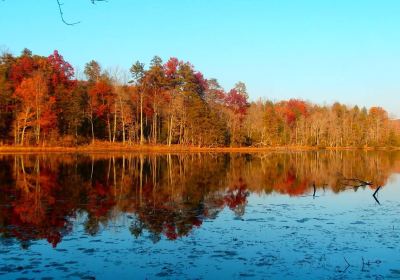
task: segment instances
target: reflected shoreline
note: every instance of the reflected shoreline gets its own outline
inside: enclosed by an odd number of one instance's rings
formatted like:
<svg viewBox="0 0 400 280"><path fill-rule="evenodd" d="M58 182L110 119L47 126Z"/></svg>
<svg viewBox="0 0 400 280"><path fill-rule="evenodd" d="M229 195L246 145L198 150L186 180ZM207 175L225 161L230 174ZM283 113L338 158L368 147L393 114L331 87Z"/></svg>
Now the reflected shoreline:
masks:
<svg viewBox="0 0 400 280"><path fill-rule="evenodd" d="M0 155L0 239L17 239L24 248L32 240L46 239L54 247L61 242L62 238L72 231L74 219L84 213L86 217L84 223L85 233L95 236L112 221L123 215L130 215L132 219L129 229L132 235L138 238L145 232L151 233L155 242L163 236L171 241L186 236L195 228L201 226L204 220L216 218L223 209L230 209L238 218L245 214L249 194L266 195L275 194L293 197L308 195L314 197L319 193L327 189L338 194L347 190L371 189L371 194L385 186L390 176L400 171L400 152L321 151L317 152L307 152L244 154L215 154L192 153L157 155L153 154L125 154L117 155L95 154L67 154L63 155L29 154Z"/></svg>

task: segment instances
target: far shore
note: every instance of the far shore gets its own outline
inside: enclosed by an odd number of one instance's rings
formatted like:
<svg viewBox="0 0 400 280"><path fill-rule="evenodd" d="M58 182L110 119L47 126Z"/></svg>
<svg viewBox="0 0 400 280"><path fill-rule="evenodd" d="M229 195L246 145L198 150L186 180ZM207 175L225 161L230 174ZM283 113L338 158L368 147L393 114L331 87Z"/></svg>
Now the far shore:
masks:
<svg viewBox="0 0 400 280"><path fill-rule="evenodd" d="M142 145L134 144L134 145L115 143L102 143L70 147L56 146L24 146L0 145L0 154L19 153L73 153L107 153L124 152L147 153L213 153L256 153L278 151L285 151L289 152L293 151L312 151L327 150L331 151L350 150L357 150L366 151L383 150L387 151L400 150L400 147L327 147L305 146L272 146L256 147L252 146L236 147L202 147L194 146L172 145L156 145L146 144Z"/></svg>

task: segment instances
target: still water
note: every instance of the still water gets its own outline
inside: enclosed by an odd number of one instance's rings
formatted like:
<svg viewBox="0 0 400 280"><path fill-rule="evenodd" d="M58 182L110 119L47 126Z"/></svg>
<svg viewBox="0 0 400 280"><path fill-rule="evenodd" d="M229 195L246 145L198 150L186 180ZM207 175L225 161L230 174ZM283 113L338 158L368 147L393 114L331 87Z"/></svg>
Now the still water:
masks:
<svg viewBox="0 0 400 280"><path fill-rule="evenodd" d="M322 151L314 152L248 154L173 154L169 155L141 154L89 155L34 154L0 155L0 278L9 279L147 279L236 279L240 278L267 279L375 279L400 278L400 152Z"/></svg>

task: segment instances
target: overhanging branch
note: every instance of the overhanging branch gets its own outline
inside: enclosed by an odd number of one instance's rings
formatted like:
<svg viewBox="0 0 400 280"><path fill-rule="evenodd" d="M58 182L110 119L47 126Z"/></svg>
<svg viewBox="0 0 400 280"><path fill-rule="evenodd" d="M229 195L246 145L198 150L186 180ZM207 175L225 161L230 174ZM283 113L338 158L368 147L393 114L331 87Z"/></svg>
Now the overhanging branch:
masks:
<svg viewBox="0 0 400 280"><path fill-rule="evenodd" d="M65 20L63 11L62 7L64 3L60 2L60 0L56 0L59 10L59 12L61 19L63 23L70 26L75 25L80 23L80 21L74 22L70 22L66 20ZM91 3L94 4L97 2L107 2L107 0L90 0Z"/></svg>
<svg viewBox="0 0 400 280"><path fill-rule="evenodd" d="M75 25L79 23L80 23L80 21L76 22L67 22L64 18L64 16L62 6L64 4L59 1L61 0L56 0L58 5L60 16L63 23L67 25Z"/></svg>

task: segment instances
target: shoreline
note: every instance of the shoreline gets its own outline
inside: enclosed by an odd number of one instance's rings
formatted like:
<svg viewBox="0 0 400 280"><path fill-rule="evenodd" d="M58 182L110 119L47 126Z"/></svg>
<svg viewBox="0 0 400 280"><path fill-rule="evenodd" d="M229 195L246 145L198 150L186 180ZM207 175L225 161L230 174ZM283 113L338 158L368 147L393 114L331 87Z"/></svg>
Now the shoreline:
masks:
<svg viewBox="0 0 400 280"><path fill-rule="evenodd" d="M383 151L395 151L400 150L400 147L324 147L302 146L277 146L255 147L204 147L188 146L174 145L170 146L164 145L151 145L147 144L142 146L138 145L107 144L102 143L100 144L94 144L83 146L70 147L54 146L0 146L0 154L19 153L42 153L46 152L55 153L105 153L122 152L145 153L250 153L273 152L279 151L284 152L317 151Z"/></svg>

